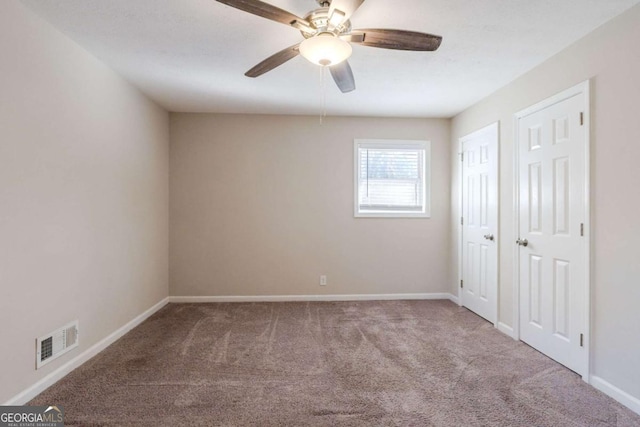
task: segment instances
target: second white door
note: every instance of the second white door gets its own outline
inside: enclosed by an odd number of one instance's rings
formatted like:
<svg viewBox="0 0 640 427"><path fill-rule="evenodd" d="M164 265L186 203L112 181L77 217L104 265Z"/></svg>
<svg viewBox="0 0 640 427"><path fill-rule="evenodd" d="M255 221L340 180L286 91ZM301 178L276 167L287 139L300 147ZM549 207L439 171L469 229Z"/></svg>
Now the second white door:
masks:
<svg viewBox="0 0 640 427"><path fill-rule="evenodd" d="M462 224L461 301L463 305L482 317L495 324L497 320L497 296L498 282L497 278L498 256L498 124L495 123L462 139L462 209L463 215Z"/></svg>

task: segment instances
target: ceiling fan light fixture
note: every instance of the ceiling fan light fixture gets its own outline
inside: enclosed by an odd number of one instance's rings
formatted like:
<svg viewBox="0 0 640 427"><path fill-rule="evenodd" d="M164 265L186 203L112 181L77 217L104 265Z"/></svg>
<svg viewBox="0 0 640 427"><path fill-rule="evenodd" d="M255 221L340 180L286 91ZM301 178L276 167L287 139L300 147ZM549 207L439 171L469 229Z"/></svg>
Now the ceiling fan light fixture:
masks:
<svg viewBox="0 0 640 427"><path fill-rule="evenodd" d="M322 32L311 38L304 40L299 47L300 54L309 61L317 65L326 66L330 66L338 64L344 61L350 57L352 53L352 48L349 43L339 38L335 34L328 32Z"/></svg>

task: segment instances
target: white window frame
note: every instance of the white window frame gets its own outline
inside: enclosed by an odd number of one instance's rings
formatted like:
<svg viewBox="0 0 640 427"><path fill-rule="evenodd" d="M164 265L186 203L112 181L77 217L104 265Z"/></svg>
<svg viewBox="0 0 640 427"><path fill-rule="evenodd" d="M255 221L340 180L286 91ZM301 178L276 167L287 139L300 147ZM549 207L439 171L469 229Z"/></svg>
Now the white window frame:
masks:
<svg viewBox="0 0 640 427"><path fill-rule="evenodd" d="M426 140L407 140L385 139L354 139L354 218L430 218L431 206L431 142ZM403 148L416 150L417 149L424 150L423 173L422 175L424 180L423 211L419 212L368 211L360 212L359 195L360 173L359 166L359 149L363 146L370 146L391 147L399 149Z"/></svg>

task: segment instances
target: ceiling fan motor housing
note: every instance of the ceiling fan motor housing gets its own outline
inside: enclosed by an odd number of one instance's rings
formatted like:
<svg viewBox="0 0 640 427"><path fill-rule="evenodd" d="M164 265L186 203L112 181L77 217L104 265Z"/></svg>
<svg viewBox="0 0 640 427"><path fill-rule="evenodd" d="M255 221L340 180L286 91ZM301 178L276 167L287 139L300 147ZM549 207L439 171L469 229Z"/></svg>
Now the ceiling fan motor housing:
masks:
<svg viewBox="0 0 640 427"><path fill-rule="evenodd" d="M301 29L301 34L307 39L323 32L328 32L329 18L329 7L325 6L317 9L309 13L304 17L311 25L311 27L316 31L309 31L305 29ZM330 31L337 35L348 33L351 31L351 24L350 20L347 20L342 23ZM328 2L319 2L320 3L330 3Z"/></svg>

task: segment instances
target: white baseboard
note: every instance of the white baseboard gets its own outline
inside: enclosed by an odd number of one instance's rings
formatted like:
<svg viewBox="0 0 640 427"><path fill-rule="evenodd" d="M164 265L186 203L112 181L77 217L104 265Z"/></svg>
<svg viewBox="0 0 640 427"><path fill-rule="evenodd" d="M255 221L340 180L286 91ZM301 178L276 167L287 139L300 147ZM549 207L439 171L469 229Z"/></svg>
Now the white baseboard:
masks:
<svg viewBox="0 0 640 427"><path fill-rule="evenodd" d="M593 375L590 378L590 384L594 387L630 409L640 415L640 399L631 395L628 393L618 388L600 377Z"/></svg>
<svg viewBox="0 0 640 427"><path fill-rule="evenodd" d="M86 362L130 331L163 307L169 302L169 298L165 298L108 336L92 346L79 355L58 368L34 384L7 401L2 405L15 406L25 404L52 385L77 368Z"/></svg>
<svg viewBox="0 0 640 427"><path fill-rule="evenodd" d="M458 298L448 293L424 293L422 294L367 294L345 295L277 295L273 296L269 295L259 296L173 296L169 297L169 302L174 303L210 303L233 302L291 302L296 301L300 302L309 301L364 301L387 300L450 300L456 303Z"/></svg>
<svg viewBox="0 0 640 427"><path fill-rule="evenodd" d="M515 339L514 336L514 331L512 327L502 322L498 322L497 325L497 329L501 332Z"/></svg>

